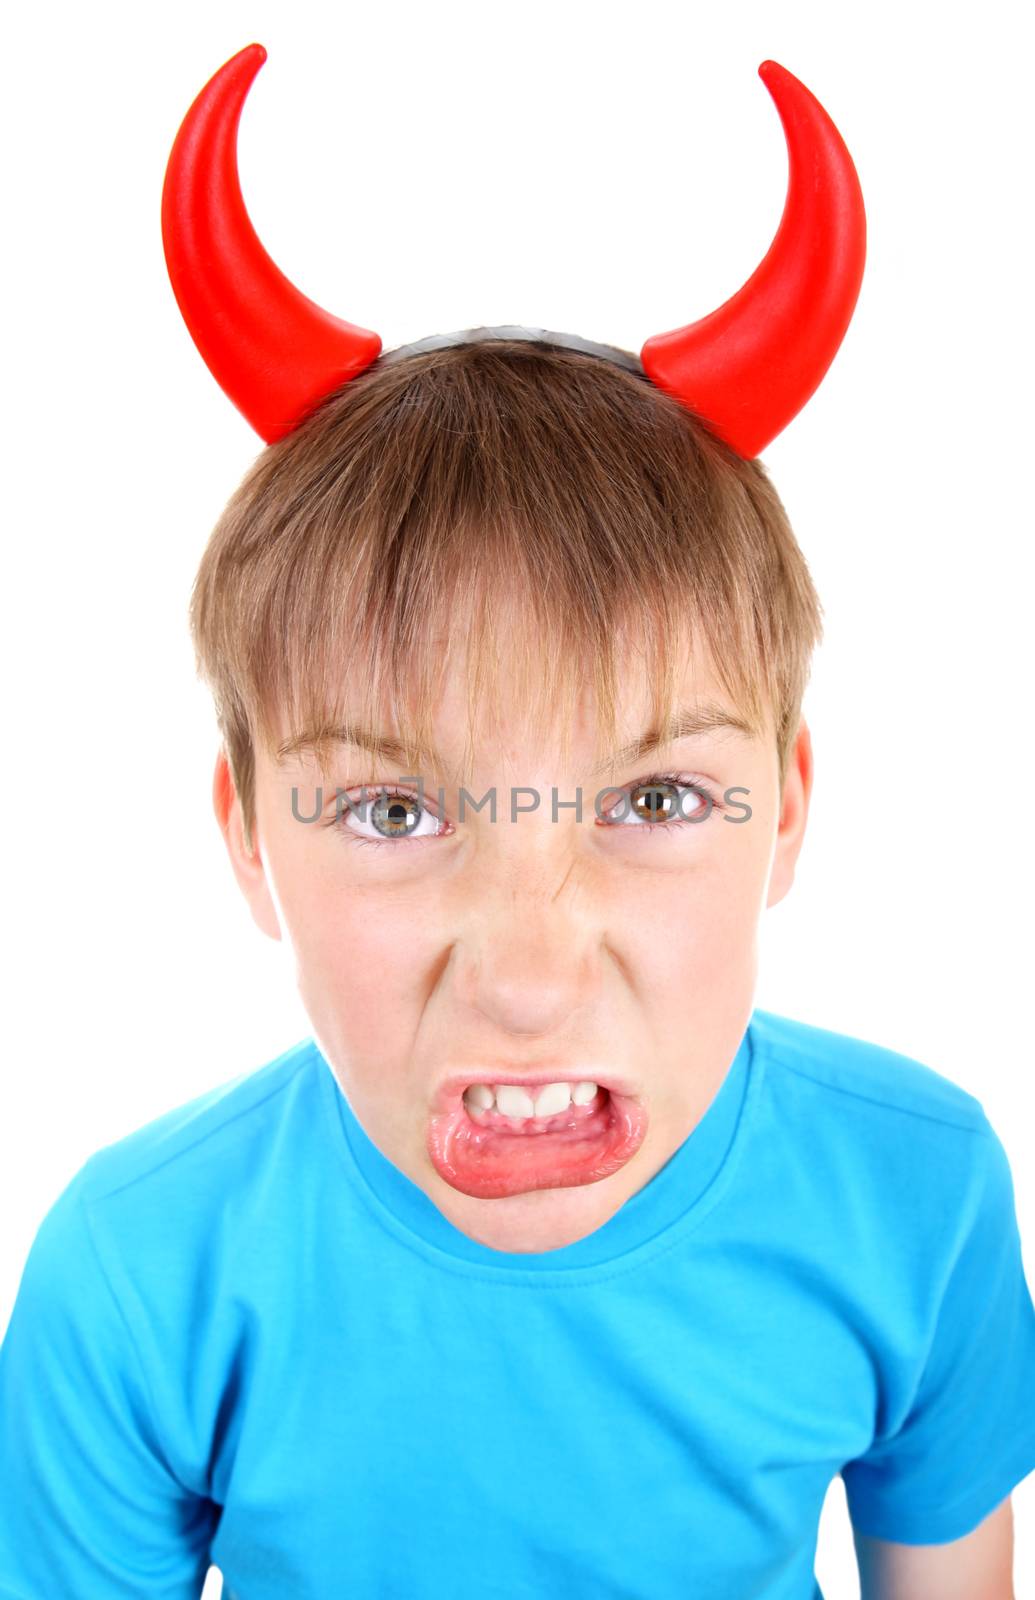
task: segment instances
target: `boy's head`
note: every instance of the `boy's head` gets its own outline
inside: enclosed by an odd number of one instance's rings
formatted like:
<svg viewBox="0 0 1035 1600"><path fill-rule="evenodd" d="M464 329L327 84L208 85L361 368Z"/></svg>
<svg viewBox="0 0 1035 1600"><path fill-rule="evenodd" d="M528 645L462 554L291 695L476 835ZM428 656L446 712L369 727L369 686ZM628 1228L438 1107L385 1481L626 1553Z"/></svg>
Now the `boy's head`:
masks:
<svg viewBox="0 0 1035 1600"><path fill-rule="evenodd" d="M236 171L236 119L265 51L251 45L219 70L188 112L167 167L162 223L173 286L192 335L222 386L269 444L228 504L201 562L190 614L200 673L212 688L223 738L213 796L236 874L260 928L290 943L312 1028L368 1136L463 1231L499 1249L550 1250L597 1229L674 1154L716 1095L751 1015L758 917L789 888L804 829L813 771L801 704L821 615L806 565L757 453L809 399L844 336L861 280L866 225L854 166L830 119L804 86L773 61L759 68L785 125L791 169L783 220L767 256L741 290L708 318L647 341L639 355L536 329L478 329L381 354L378 335L330 316L298 293L267 256L247 219Z"/></svg>
<svg viewBox="0 0 1035 1600"><path fill-rule="evenodd" d="M502 339L424 351L376 364L260 457L227 506L201 562L190 612L199 666L214 695L223 737L214 794L236 873L260 928L290 943L312 1027L370 1138L463 1230L500 1249L550 1249L597 1228L671 1156L713 1098L751 1013L758 918L788 890L804 826L812 769L800 707L821 617L806 565L765 469L717 440L682 406L637 375L597 356L530 340ZM515 1134L513 1151L477 1140L461 1099L464 1085L543 1081L615 1085L592 1140L571 1153L549 1132ZM652 749L635 743L687 712L699 728Z"/></svg>

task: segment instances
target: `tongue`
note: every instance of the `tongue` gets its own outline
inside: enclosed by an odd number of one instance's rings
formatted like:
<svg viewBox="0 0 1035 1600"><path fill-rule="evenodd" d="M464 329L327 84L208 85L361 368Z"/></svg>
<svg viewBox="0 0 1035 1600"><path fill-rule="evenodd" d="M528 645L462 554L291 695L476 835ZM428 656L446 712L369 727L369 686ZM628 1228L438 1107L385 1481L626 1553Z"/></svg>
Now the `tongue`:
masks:
<svg viewBox="0 0 1035 1600"><path fill-rule="evenodd" d="M512 1129L497 1115L480 1122L473 1119L462 1100L454 1109L431 1117L427 1137L427 1151L439 1175L455 1189L478 1198L498 1198L540 1189L584 1185L610 1176L628 1161L646 1135L647 1113L636 1100L602 1090L589 1106L546 1120L529 1119L522 1128Z"/></svg>

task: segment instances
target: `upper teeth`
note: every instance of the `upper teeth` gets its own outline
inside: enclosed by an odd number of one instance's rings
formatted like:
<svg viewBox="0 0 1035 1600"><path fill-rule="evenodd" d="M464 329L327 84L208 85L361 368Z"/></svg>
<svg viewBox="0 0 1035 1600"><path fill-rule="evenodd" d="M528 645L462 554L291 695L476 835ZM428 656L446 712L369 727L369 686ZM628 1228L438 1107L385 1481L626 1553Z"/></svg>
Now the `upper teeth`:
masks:
<svg viewBox="0 0 1035 1600"><path fill-rule="evenodd" d="M598 1086L595 1082L581 1081L576 1083L558 1082L542 1086L534 1096L525 1087L504 1084L492 1085L481 1083L471 1085L465 1092L464 1098L477 1108L488 1111L494 1108L503 1115L520 1118L552 1116L567 1110L570 1104L585 1105L592 1101L598 1092Z"/></svg>

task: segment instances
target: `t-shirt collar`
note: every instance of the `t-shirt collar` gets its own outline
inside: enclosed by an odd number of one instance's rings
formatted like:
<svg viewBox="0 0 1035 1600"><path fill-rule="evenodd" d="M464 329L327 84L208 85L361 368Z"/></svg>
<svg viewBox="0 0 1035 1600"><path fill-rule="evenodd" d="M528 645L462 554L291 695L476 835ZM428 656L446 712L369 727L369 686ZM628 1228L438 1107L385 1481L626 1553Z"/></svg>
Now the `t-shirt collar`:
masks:
<svg viewBox="0 0 1035 1600"><path fill-rule="evenodd" d="M427 1194L382 1153L361 1126L322 1051L312 1042L320 1061L330 1132L345 1156L345 1166L364 1199L393 1234L402 1230L407 1242L430 1247L421 1254L440 1252L472 1266L528 1274L603 1266L631 1252L641 1252L661 1234L693 1217L715 1193L737 1142L739 1130L756 1095L759 1064L748 1024L726 1076L703 1117L666 1163L597 1230L570 1244L550 1251L513 1253L497 1250L469 1237L444 1216Z"/></svg>

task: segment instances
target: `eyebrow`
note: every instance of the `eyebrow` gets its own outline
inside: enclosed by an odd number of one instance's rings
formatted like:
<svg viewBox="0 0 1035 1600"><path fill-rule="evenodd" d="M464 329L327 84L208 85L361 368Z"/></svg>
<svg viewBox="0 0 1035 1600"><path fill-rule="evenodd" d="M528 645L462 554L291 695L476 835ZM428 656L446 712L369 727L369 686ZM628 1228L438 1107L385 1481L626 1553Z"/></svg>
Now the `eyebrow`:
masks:
<svg viewBox="0 0 1035 1600"><path fill-rule="evenodd" d="M720 704L706 701L696 705L680 709L666 725L646 730L642 735L616 750L611 758L592 769L589 776L598 776L616 767L628 766L656 750L683 739L699 737L725 728L748 738L755 738L757 730L748 722ZM292 758L325 745L349 745L398 762L439 760L436 750L405 746L401 741L386 735L379 735L349 724L339 724L320 730L304 730L277 747L276 764L280 768Z"/></svg>

